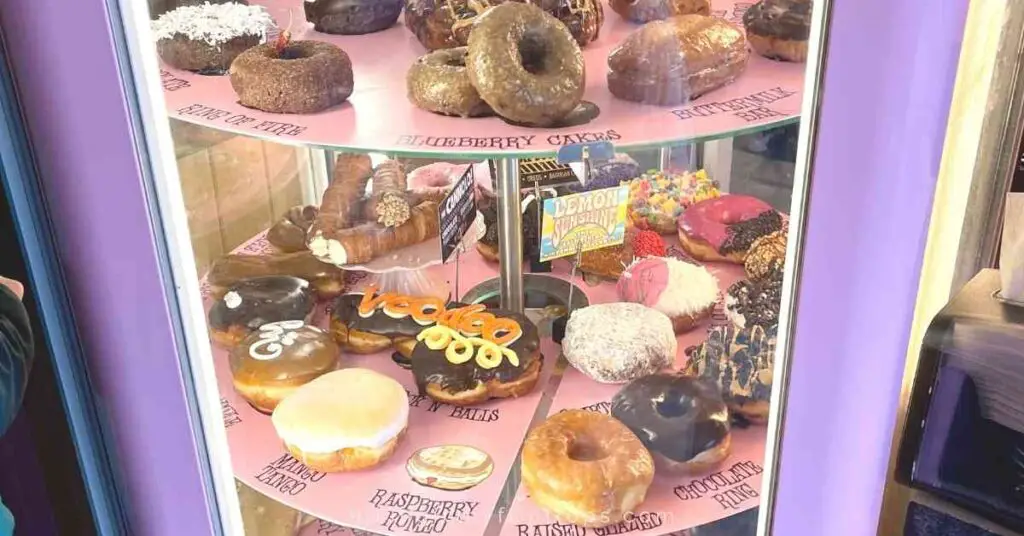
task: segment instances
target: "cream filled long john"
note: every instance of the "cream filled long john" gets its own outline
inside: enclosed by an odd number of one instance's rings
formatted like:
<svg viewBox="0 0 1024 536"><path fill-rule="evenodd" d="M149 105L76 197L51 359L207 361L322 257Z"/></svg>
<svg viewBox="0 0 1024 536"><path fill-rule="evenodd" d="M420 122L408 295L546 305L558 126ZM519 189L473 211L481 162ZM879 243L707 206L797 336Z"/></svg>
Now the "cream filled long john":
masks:
<svg viewBox="0 0 1024 536"><path fill-rule="evenodd" d="M408 395L400 383L386 376L368 369L352 368L337 371L324 375L301 387L277 406L272 416L272 421L279 436L293 455L312 469L325 472L358 470L375 466L387 459L394 451L408 424Z"/></svg>

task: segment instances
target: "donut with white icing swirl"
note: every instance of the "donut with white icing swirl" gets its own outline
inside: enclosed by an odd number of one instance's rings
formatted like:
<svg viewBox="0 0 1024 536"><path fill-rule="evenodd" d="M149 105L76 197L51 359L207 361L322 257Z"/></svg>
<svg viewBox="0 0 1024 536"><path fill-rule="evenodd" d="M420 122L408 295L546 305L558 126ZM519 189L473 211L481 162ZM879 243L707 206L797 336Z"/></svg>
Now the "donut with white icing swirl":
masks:
<svg viewBox="0 0 1024 536"><path fill-rule="evenodd" d="M594 305L574 311L568 320L565 337L562 342L563 352L570 364L589 377L601 383L624 383L658 371L671 365L674 361L677 348L677 342L671 321L664 314L643 305L634 303L607 303Z"/></svg>

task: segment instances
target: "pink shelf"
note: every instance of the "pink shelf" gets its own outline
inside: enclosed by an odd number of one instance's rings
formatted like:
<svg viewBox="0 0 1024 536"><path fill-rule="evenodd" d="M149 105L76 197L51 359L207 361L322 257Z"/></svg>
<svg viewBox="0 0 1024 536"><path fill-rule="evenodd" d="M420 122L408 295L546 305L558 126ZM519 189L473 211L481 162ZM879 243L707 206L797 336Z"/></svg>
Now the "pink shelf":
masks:
<svg viewBox="0 0 1024 536"><path fill-rule="evenodd" d="M355 90L348 102L320 113L308 115L269 114L240 106L227 76L203 76L164 66L162 74L169 116L223 130L285 142L344 149L412 155L517 156L549 155L565 144L607 140L622 148L654 147L683 142L712 140L765 129L794 121L799 114L805 65L772 61L752 54L747 71L735 82L680 107L661 107L638 104L615 99L606 88L607 56L637 25L624 21L607 6L600 38L583 49L588 76L585 99L598 105L602 114L586 125L555 129L536 129L509 125L497 117L469 119L440 116L418 109L407 101L405 75L410 65L426 51L401 21L386 31L360 36L337 36L315 32L305 20L301 0L261 0L279 25L286 26L291 19L293 38L326 41L338 45L351 56L355 74ZM717 15L738 22L749 3L730 0L711 0Z"/></svg>

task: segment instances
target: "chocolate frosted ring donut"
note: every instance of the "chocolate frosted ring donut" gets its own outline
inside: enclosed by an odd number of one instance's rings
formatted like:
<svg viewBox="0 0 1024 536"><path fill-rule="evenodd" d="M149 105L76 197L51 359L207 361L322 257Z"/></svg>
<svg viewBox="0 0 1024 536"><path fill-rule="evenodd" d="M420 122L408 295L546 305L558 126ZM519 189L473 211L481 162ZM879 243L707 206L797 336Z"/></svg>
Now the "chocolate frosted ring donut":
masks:
<svg viewBox="0 0 1024 536"><path fill-rule="evenodd" d="M444 115L467 117L478 117L492 114L492 110L482 99L470 81L465 64L468 47L460 47L432 52L420 57L411 67L407 76L408 97L411 102L421 109Z"/></svg>
<svg viewBox="0 0 1024 536"><path fill-rule="evenodd" d="M509 120L527 125L547 126L563 118L574 110L581 101L585 85L585 66L580 48L567 28L553 16L533 5L510 2L493 7L479 17L469 39L467 65L469 77L482 98L499 114Z"/></svg>

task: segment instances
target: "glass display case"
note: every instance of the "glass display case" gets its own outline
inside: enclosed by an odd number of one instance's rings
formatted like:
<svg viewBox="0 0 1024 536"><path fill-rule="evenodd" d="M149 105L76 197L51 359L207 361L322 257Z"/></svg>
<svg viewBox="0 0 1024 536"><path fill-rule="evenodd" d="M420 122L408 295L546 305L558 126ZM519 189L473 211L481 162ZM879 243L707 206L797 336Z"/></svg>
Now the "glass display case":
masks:
<svg viewBox="0 0 1024 536"><path fill-rule="evenodd" d="M897 378L891 365L870 378L848 372L851 356L870 349L869 363L892 346L886 336L836 349L835 341L908 321L905 288L916 278L922 229L914 225L931 194L929 138L907 136L899 151L878 139L942 124L960 28L955 19L916 14L913 30L879 34L875 69L917 95L911 102L883 87L843 83L865 77L851 41L827 41L828 28L866 28L864 12L808 0L678 2L266 0L203 2L105 2L124 115L108 144L129 149L134 161L118 158L106 193L52 183L49 194L64 230L91 220L103 230L80 259L76 298L84 315L102 391L111 396L111 417L140 533L316 534L661 535L837 534L871 525L880 467L853 472L846 460L882 457L843 438L878 436ZM912 81L896 76L923 35L940 44ZM880 199L871 194L894 159L904 159L904 187ZM858 288L881 273L869 260L884 248L894 276L885 290ZM831 418L871 392L880 413ZM835 242L853 224L864 234L887 233L888 241ZM825 470L852 477L846 492L825 484ZM819 381L838 370L850 375L842 390ZM838 104L857 92L868 100L861 111ZM115 195L121 223L101 217ZM6 15L32 29L31 9ZM868 141L854 152L841 141L851 135ZM937 109L940 117L910 122L915 113ZM123 280L132 292L98 292ZM809 496L828 504L804 513ZM906 1L892 20L912 17ZM887 315L863 314L882 305Z"/></svg>

